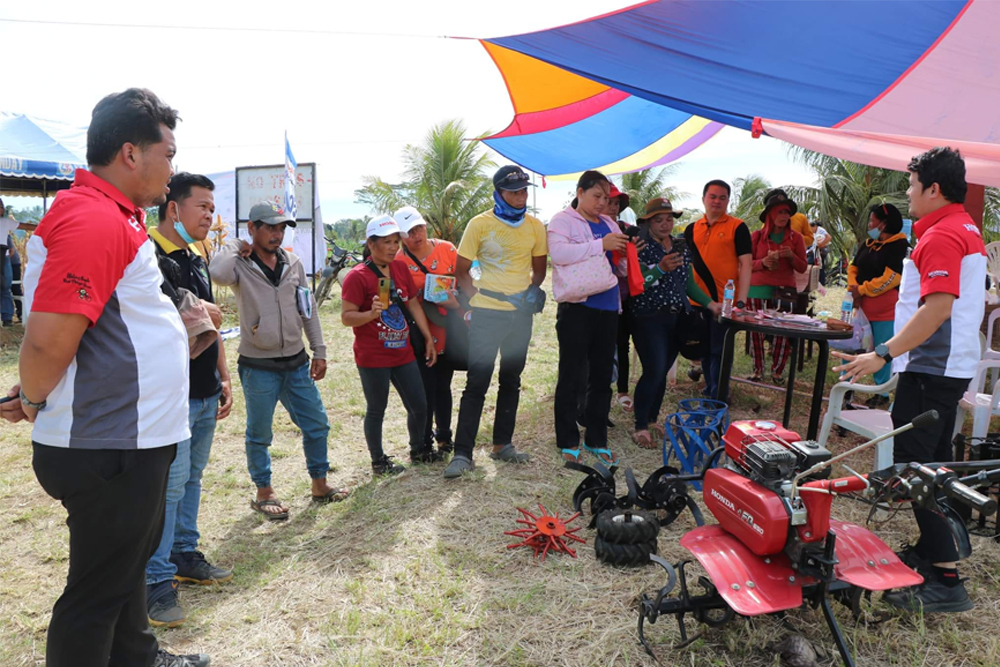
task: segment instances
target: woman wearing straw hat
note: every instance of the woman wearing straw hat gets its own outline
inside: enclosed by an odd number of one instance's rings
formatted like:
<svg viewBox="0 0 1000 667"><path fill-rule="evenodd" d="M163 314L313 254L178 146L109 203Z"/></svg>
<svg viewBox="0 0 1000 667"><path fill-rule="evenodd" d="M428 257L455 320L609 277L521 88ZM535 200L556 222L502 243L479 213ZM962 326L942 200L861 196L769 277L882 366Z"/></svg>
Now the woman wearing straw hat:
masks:
<svg viewBox="0 0 1000 667"><path fill-rule="evenodd" d="M654 198L648 202L639 222L645 229L646 243L637 253L644 280L644 291L632 299L631 331L642 366L642 372L635 389L635 429L632 440L640 447L649 449L658 447L650 433L650 428L656 428L661 439L663 433L658 424L658 417L665 393L668 372L678 355L677 333L681 317L690 309L689 298L704 306L712 301L693 281L691 253L683 238L670 236L676 220L683 212L673 210L670 199Z"/></svg>
<svg viewBox="0 0 1000 667"><path fill-rule="evenodd" d="M797 205L780 190L769 192L765 200L765 208L758 218L764 223L762 228L754 232L751 237L753 254L751 285L748 295L748 305L751 310L761 310L776 307L775 292L777 288L795 288L795 272L804 271L807 267L803 236L790 228L790 219L797 211ZM772 355L771 376L774 383L780 383L783 370L791 351L789 339L775 335L772 339ZM754 366L752 381L760 381L763 374L764 360L764 334L753 332L751 336L751 348Z"/></svg>

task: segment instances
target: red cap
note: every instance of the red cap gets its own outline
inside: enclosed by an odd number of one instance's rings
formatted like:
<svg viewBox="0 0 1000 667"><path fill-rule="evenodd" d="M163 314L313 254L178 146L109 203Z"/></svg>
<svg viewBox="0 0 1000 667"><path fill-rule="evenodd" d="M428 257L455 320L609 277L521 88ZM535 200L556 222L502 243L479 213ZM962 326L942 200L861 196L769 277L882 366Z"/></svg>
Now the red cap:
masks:
<svg viewBox="0 0 1000 667"><path fill-rule="evenodd" d="M629 195L620 191L613 182L610 189L609 198L613 199L619 197L623 197L624 201L623 206L628 206L630 200Z"/></svg>

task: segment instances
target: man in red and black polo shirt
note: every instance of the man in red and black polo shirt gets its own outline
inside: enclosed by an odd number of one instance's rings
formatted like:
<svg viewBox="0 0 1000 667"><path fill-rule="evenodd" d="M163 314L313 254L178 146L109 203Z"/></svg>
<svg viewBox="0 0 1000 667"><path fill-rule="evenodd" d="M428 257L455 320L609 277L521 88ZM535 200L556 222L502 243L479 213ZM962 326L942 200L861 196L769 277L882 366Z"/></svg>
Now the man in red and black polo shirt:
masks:
<svg viewBox="0 0 1000 667"><path fill-rule="evenodd" d="M70 546L68 582L51 615L46 652L46 667L203 667L209 663L205 655L175 656L160 650L146 618L145 567L163 531L166 478L179 441L188 439L188 339L174 304L160 292L161 277L153 246L146 233L143 209L164 201L176 149L173 134L178 115L148 90L131 89L105 97L94 109L87 137L88 170L77 170L72 189L60 193L28 243L25 291L26 332L20 352L20 384L9 393L21 400L2 404L5 419L33 421L33 466L41 486L67 509Z"/></svg>
<svg viewBox="0 0 1000 667"><path fill-rule="evenodd" d="M895 335L871 353L855 356L833 353L850 362L833 370L843 372L847 381L872 373L891 362L899 376L892 414L894 427L901 427L926 410L936 410L941 418L934 427L910 430L893 438L895 463L947 461L952 459L951 441L958 403L975 373L980 356L978 333L985 309L986 254L980 231L962 205L966 197L965 164L957 150L938 147L913 158L908 167L910 173L909 202L918 244L903 269L899 297L895 311ZM924 575L924 585L885 595L886 601L900 608L930 612L958 612L974 608L958 575L959 551L947 520L937 513L915 506L914 513L922 535L916 545L902 554L906 562Z"/></svg>

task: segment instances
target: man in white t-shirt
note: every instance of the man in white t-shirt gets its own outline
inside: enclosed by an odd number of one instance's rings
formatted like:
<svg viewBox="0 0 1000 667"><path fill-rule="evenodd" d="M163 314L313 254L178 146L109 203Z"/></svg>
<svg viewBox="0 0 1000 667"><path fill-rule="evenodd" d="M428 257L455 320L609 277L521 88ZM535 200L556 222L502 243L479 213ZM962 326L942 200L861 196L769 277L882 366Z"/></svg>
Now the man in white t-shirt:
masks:
<svg viewBox="0 0 1000 667"><path fill-rule="evenodd" d="M11 268L11 249L7 244L9 238L13 238L14 232L18 229L26 229L28 226L22 225L9 216L2 199L0 199L0 255L3 259L0 263L0 320L3 326L8 326L12 325L15 308L12 296L12 286L13 276Z"/></svg>

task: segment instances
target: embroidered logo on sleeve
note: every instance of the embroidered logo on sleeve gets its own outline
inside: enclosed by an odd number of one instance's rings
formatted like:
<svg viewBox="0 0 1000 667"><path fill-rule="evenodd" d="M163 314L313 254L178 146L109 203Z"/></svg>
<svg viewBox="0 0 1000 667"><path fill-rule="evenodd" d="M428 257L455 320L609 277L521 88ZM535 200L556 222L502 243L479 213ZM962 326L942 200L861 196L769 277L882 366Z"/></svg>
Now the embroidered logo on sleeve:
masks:
<svg viewBox="0 0 1000 667"><path fill-rule="evenodd" d="M927 278L945 278L949 276L949 272L945 270L936 270L928 273Z"/></svg>

